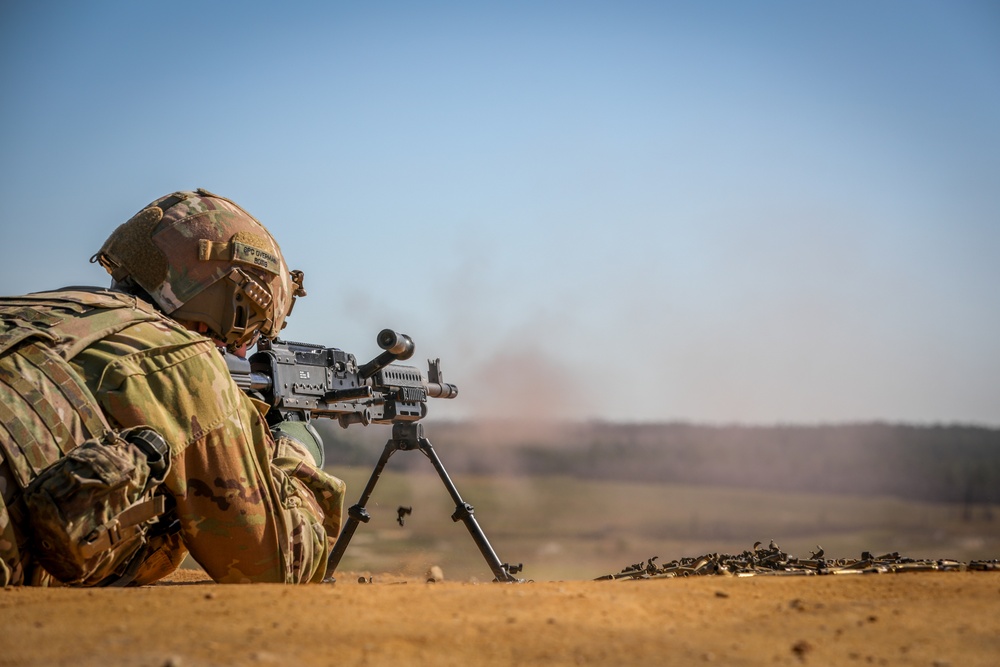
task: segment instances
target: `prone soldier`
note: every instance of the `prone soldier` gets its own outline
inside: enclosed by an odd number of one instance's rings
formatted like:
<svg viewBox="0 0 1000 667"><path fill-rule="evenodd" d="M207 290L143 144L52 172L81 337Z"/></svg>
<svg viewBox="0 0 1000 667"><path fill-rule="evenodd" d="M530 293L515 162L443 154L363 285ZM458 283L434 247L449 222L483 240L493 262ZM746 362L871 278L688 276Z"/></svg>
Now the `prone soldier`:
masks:
<svg viewBox="0 0 1000 667"><path fill-rule="evenodd" d="M259 338L276 338L297 297L305 296L301 272L290 271L275 240L262 224L233 202L201 189L158 198L117 229L93 258L112 275L112 288L77 287L0 299L0 585L140 585L158 580L177 569L188 552L216 582L319 582L325 576L328 555L341 529L344 483L321 470L321 447L283 433L275 440L264 417L268 407L243 393L232 380L219 347L241 354Z"/></svg>

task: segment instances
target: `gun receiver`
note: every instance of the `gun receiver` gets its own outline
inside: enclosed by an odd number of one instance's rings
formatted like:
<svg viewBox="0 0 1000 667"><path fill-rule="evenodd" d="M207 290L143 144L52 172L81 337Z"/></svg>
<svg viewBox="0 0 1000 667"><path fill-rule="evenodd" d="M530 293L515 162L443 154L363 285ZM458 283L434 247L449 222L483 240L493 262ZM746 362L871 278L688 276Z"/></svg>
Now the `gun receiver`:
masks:
<svg viewBox="0 0 1000 667"><path fill-rule="evenodd" d="M256 353L246 360L227 354L226 360L231 374L240 388L259 397L271 406L269 421L308 421L313 417L334 418L345 428L354 423L366 425L373 423L389 424L419 420L427 415L426 403L428 398L454 398L459 392L455 385L443 382L439 359L429 360L427 382L418 367L392 363L411 358L415 348L411 337L385 328L377 337L377 343L383 352L367 363L359 366L355 356L337 348L280 340L260 342Z"/></svg>

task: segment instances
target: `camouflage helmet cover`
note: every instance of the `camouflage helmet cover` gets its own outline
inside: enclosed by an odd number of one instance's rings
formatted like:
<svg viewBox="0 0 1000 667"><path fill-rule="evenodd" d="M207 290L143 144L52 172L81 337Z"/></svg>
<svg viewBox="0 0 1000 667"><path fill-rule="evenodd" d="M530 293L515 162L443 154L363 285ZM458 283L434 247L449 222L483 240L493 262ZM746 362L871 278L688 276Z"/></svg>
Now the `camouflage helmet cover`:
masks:
<svg viewBox="0 0 1000 667"><path fill-rule="evenodd" d="M214 333L232 347L250 342L258 330L266 337L274 339L282 328L297 296L304 296L301 272L289 270L276 241L262 224L234 202L199 188L194 192L182 191L157 199L115 230L94 258L119 282L129 279L143 289L165 313L179 319L205 322Z"/></svg>

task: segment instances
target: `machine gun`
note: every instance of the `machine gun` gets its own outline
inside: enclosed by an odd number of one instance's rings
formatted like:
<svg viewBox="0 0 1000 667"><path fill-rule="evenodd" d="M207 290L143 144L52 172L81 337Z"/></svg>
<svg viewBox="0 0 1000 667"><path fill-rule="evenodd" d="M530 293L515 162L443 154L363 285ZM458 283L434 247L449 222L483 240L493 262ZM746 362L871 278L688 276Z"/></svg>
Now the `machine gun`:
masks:
<svg viewBox="0 0 1000 667"><path fill-rule="evenodd" d="M273 426L284 421L300 421L308 425L313 417L335 418L344 429L353 424L392 424L392 433L357 504L349 508L348 517L328 560L326 577L330 582L359 523L367 523L371 518L365 507L389 458L398 450L420 450L430 461L457 506L451 520L463 522L498 582L519 582L514 576L522 567L501 562L476 520L473 506L463 500L418 421L427 415L427 398L455 398L459 388L443 381L439 359L429 360L427 381L417 367L393 363L411 358L415 349L412 338L385 328L375 340L383 352L365 364L358 364L355 356L337 348L278 340L260 340L255 354L244 360L231 354L225 355L230 374L242 391L270 405L266 420Z"/></svg>

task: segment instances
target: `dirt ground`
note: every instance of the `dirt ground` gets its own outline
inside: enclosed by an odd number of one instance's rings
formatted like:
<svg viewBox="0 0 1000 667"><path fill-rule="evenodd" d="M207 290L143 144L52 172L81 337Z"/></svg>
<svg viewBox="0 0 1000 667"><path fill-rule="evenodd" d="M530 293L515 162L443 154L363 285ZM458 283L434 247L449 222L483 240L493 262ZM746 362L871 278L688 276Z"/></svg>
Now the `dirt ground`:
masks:
<svg viewBox="0 0 1000 667"><path fill-rule="evenodd" d="M930 572L897 574L737 578L716 576L650 580L536 582L520 584L432 582L375 574L371 583L358 584L358 574L338 574L338 583L297 587L273 585L221 586L206 582L200 573L184 570L170 581L144 588L95 590L10 588L0 591L0 666L102 665L109 666L189 667L215 665L580 665L910 665L959 667L1000 664L1000 572Z"/></svg>

